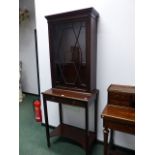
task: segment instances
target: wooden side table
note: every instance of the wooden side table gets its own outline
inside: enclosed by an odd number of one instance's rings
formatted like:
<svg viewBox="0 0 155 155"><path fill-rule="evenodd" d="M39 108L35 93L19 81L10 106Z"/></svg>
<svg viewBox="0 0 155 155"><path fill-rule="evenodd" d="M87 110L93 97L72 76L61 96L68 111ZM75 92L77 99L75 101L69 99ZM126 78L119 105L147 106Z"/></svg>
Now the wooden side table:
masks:
<svg viewBox="0 0 155 155"><path fill-rule="evenodd" d="M86 155L88 155L88 153L92 145L96 140L97 136L97 110L98 94L98 90L94 90L94 91L90 93L75 91L60 89L54 88L52 88L42 93L43 95L44 112L45 118L46 132L47 144L49 148L50 146L50 137L56 136L60 136L68 138L73 140L80 144L86 151ZM63 117L62 104L64 104L74 106L83 107L85 110L85 130L72 126L68 125L63 123ZM59 104L60 124L59 126L55 128L51 133L49 130L48 113L47 106L47 100L50 101L58 102ZM95 132L89 131L89 110L88 105L94 101L94 125Z"/></svg>
<svg viewBox="0 0 155 155"><path fill-rule="evenodd" d="M104 136L104 155L108 155L108 137L109 129L114 130L120 131L132 134L135 134L135 111L134 104L135 106L134 99L134 95L135 95L134 91L134 87L119 85L111 85L108 89L108 103L104 109L101 115L102 119L103 117Z"/></svg>

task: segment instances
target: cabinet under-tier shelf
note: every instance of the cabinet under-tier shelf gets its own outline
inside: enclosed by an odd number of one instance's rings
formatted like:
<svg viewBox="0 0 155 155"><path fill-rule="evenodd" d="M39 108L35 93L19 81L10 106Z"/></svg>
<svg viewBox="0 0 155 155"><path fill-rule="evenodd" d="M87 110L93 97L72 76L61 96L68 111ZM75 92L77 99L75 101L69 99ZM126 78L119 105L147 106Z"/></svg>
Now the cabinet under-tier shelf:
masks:
<svg viewBox="0 0 155 155"><path fill-rule="evenodd" d="M83 129L82 129L72 126L64 124L60 124L59 126L54 129L54 130L50 132L50 137L59 136L67 138L72 140L76 142L81 145L85 150L87 146L86 145L86 137L88 138L88 143L88 148L91 148L92 144L95 142L95 138L96 138L95 132L88 131L90 132L88 132L88 137L87 136L87 134L85 130Z"/></svg>

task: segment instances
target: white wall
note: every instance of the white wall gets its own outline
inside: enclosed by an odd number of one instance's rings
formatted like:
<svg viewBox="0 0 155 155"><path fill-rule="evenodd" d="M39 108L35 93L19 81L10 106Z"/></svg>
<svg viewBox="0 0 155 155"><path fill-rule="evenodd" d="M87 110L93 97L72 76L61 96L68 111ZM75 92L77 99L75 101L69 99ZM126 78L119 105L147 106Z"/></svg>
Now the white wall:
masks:
<svg viewBox="0 0 155 155"><path fill-rule="evenodd" d="M36 10L36 18L38 34L39 61L40 65L41 92L47 89L51 87L50 70L49 52L48 41L48 35L47 22L44 16L46 15L68 11L78 9L89 7L94 7L100 14L98 26L98 35L97 58L97 87L100 91L99 100L98 125L98 139L103 141L103 132L102 121L100 117L102 111L107 102L107 90L108 86L112 83L121 84L128 84L134 85L135 81L134 76L135 78L134 41L134 0L92 0L86 1L80 0L76 1L70 0L63 1L57 0L49 0L39 1L35 0ZM74 108L65 107L65 111L68 115L65 115L65 122L82 127L84 127L84 114L82 109L73 107ZM133 135L117 132L115 136L115 144L132 149L134 149L134 145L135 143ZM48 103L48 109L50 117L49 121L51 125L56 126L59 122L58 109L57 104L52 104ZM92 122L90 122L92 127Z"/></svg>
<svg viewBox="0 0 155 155"><path fill-rule="evenodd" d="M30 16L30 18L21 23L19 27L19 58L22 62L22 90L25 92L34 94L38 94L38 86L37 79L36 60L35 50L34 33L34 29L36 28L35 21L35 15L34 4L34 0L20 0L19 3L20 8L23 9L25 8L29 10Z"/></svg>

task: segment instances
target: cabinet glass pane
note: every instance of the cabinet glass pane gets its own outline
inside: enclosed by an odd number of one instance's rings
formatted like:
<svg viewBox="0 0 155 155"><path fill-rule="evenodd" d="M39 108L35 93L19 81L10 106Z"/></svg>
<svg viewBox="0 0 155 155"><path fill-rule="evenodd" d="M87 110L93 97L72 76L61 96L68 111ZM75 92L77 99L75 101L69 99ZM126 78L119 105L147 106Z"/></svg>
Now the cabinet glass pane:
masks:
<svg viewBox="0 0 155 155"><path fill-rule="evenodd" d="M56 85L61 85L68 86L79 87L83 88L86 87L86 37L86 31L85 22L72 22L74 23L69 23L57 24L53 26L53 40L52 45L54 52L54 67L55 71Z"/></svg>

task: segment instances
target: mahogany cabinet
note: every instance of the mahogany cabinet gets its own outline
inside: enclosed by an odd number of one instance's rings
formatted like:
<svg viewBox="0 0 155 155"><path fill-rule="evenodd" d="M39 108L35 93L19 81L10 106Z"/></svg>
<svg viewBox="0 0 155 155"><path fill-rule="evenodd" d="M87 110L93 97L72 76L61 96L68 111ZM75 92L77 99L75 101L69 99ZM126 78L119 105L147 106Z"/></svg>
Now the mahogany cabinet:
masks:
<svg viewBox="0 0 155 155"><path fill-rule="evenodd" d="M51 69L52 87L55 88L62 88L76 90L86 91L90 91L96 88L96 55L97 33L97 24L98 14L96 10L92 8L85 9L53 15L46 16L48 24L49 38L50 60Z"/></svg>
<svg viewBox="0 0 155 155"><path fill-rule="evenodd" d="M97 11L93 8L87 8L85 9L79 10L46 16L47 21L48 25L49 39L49 46L50 62L51 72L52 88L50 88L46 91L42 93L43 97L44 110L46 130L47 142L48 148L50 145L50 137L57 136L62 136L73 140L78 143L86 150L86 154L88 155L93 143L95 142L97 135L97 104L99 91L96 88L96 61L97 29L97 25L98 15ZM71 106L75 106L84 108L85 114L85 129L81 129L67 124L63 121L63 111L62 104L66 104ZM49 128L48 117L47 101L51 101L58 102L59 106L60 121L60 125L50 132ZM89 131L89 105L94 103L94 131Z"/></svg>

